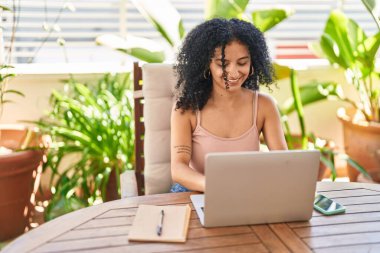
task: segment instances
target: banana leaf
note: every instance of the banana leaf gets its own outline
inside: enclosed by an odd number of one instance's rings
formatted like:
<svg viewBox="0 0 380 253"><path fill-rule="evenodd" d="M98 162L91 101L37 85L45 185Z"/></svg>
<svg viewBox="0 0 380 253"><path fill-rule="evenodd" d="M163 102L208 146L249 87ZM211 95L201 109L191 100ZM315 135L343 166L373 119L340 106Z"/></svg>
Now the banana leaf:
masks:
<svg viewBox="0 0 380 253"><path fill-rule="evenodd" d="M106 35L101 35L96 38L96 43L99 45L103 45L119 51L128 54L141 60L146 62L153 63L160 63L165 60L165 56L163 47L159 44L152 40L144 38L133 36L128 36L125 38L116 35L108 34L104 34Z"/></svg>
<svg viewBox="0 0 380 253"><path fill-rule="evenodd" d="M205 10L205 19L208 20L214 18L225 18L227 19L236 18L248 20L248 17L245 16L244 13L249 2L249 0L207 0L207 4Z"/></svg>
<svg viewBox="0 0 380 253"><path fill-rule="evenodd" d="M132 0L132 2L147 21L153 24L156 29L171 46L171 47L175 47L179 45L185 33L183 23L180 15L176 9L169 0L151 1L153 0Z"/></svg>
<svg viewBox="0 0 380 253"><path fill-rule="evenodd" d="M299 88L299 92L302 105L306 106L313 103L324 100L330 97L341 97L341 89L342 89L340 85L334 82L322 82L312 81L312 82L305 84ZM295 107L294 98L290 96L280 107L281 112L285 115L289 115L291 113L295 111Z"/></svg>
<svg viewBox="0 0 380 253"><path fill-rule="evenodd" d="M294 11L289 9L290 10L282 9L270 9L266 10L260 10L252 12L252 19L253 23L261 32L265 32L271 29L278 24L289 17L290 16L294 14Z"/></svg>

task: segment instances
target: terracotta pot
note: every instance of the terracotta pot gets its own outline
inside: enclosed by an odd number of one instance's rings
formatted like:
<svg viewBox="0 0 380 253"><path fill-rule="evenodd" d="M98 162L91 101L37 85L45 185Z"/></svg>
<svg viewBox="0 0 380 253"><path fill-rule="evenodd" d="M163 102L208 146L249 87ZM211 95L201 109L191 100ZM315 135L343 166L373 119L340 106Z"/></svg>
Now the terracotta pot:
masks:
<svg viewBox="0 0 380 253"><path fill-rule="evenodd" d="M380 182L380 123L365 121L361 115L354 110L345 110L344 108L340 108L337 113L338 119L343 123L343 128L345 152L353 159L366 169L366 170L372 177L375 182ZM359 172L347 164L347 170L350 181L357 181Z"/></svg>
<svg viewBox="0 0 380 253"><path fill-rule="evenodd" d="M326 171L329 169L321 162L320 162L318 174L318 181L320 181L325 177ZM299 135L292 135L292 138L294 138L294 142L293 145L294 145L293 149L301 149L302 145L302 137Z"/></svg>
<svg viewBox="0 0 380 253"><path fill-rule="evenodd" d="M41 171L41 165L44 153L44 150L28 150L26 151L16 152L6 155L0 155L0 241L8 240L23 233L28 226L30 213L34 205L33 193L37 190L37 185L34 183L38 183L37 177ZM4 146L8 148L19 148L19 144L25 136L27 131L24 127L19 127L12 129L7 129L2 126L0 128L0 146Z"/></svg>

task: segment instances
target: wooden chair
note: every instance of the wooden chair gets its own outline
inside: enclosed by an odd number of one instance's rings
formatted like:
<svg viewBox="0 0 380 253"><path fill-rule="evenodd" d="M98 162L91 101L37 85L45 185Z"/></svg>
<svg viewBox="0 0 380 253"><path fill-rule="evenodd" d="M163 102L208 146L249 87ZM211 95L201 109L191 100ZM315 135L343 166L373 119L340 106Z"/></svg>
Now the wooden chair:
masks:
<svg viewBox="0 0 380 253"><path fill-rule="evenodd" d="M143 140L145 129L143 119L143 104L142 81L142 70L138 62L134 62L133 67L133 72L134 94L134 109L135 131L135 170L137 185L138 195L144 195L144 158L143 154L144 146L144 138Z"/></svg>
<svg viewBox="0 0 380 253"><path fill-rule="evenodd" d="M135 107L134 111L135 127L135 158L136 170L135 170L139 195L161 193L168 192L172 183L170 171L170 116L174 98L173 92L176 81L173 70L172 64L144 64L141 68L138 63L134 63L134 101Z"/></svg>

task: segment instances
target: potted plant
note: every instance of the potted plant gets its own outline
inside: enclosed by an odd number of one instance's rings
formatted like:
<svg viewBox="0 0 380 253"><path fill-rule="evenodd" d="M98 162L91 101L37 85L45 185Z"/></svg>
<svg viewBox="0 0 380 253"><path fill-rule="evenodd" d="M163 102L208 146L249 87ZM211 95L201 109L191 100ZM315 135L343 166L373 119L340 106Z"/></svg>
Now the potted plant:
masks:
<svg viewBox="0 0 380 253"><path fill-rule="evenodd" d="M65 213L90 205L120 198L120 174L125 171L131 171L134 175L134 138L132 98L130 73L114 75L108 74L101 78L96 85L87 85L71 80L67 83L64 92L54 91L51 98L52 109L45 118L36 123L42 130L50 134L52 141L47 157L47 161L44 169L51 168L52 174L51 180L53 197L48 206L44 217L49 220ZM137 186L135 192L137 196Z"/></svg>
<svg viewBox="0 0 380 253"><path fill-rule="evenodd" d="M30 214L34 207L34 195L37 189L39 182L39 175L41 171L41 165L44 152L44 148L42 144L42 138L35 128L31 128L21 125L8 125L0 124L0 228L0 241L8 240L23 233L28 227ZM13 94L18 95L24 95L17 90L8 89L8 80L15 75L9 71L13 68L10 65L12 46L15 34L15 22L12 29L12 37L11 44L8 49L7 62L0 58L0 118L6 104L10 102L9 95ZM15 21L16 18L16 12L4 6L0 6L0 11L11 11Z"/></svg>
<svg viewBox="0 0 380 253"><path fill-rule="evenodd" d="M350 104L352 108L346 109L343 108L338 111L338 117L343 125L345 148L347 154L357 161L363 166L376 182L380 182L380 89L379 74L375 67L376 57L380 43L380 32L368 37L363 30L354 20L350 19L340 10L333 10L330 14L319 42L312 45L314 52L320 56L327 58L333 66L338 66L344 69L349 84L353 86L357 93L357 97L353 99L342 94L339 98L344 101ZM380 30L380 25L379 18L375 12L376 1L362 0L362 1L370 12ZM351 181L356 181L359 174L350 164L348 167L348 175Z"/></svg>
<svg viewBox="0 0 380 253"><path fill-rule="evenodd" d="M333 142L317 137L312 133L307 133L304 116L303 107L331 97L339 97L341 88L337 83L331 82L319 82L315 81L305 84L300 87L298 85L296 71L283 66L278 66L277 71L280 72L278 76L282 78L289 76L292 96L285 101L279 108L285 132L285 136L289 149L318 149L321 153L318 180L322 180L323 177L327 168L330 170L332 180L335 181L337 174L335 164L335 158L343 159L357 171L369 177L369 176L363 167L351 157L336 150L335 144ZM294 136L289 126L288 117L292 112L296 112L301 131L301 135Z"/></svg>

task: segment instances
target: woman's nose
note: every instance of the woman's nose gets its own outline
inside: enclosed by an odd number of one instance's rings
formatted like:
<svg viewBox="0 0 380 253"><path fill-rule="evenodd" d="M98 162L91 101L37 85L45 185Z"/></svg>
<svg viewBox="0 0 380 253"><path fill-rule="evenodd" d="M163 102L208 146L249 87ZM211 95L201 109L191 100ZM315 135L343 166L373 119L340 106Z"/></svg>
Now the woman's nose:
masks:
<svg viewBox="0 0 380 253"><path fill-rule="evenodd" d="M233 78L238 76L238 72L237 68L233 67L231 67L226 71L228 72L228 76Z"/></svg>

